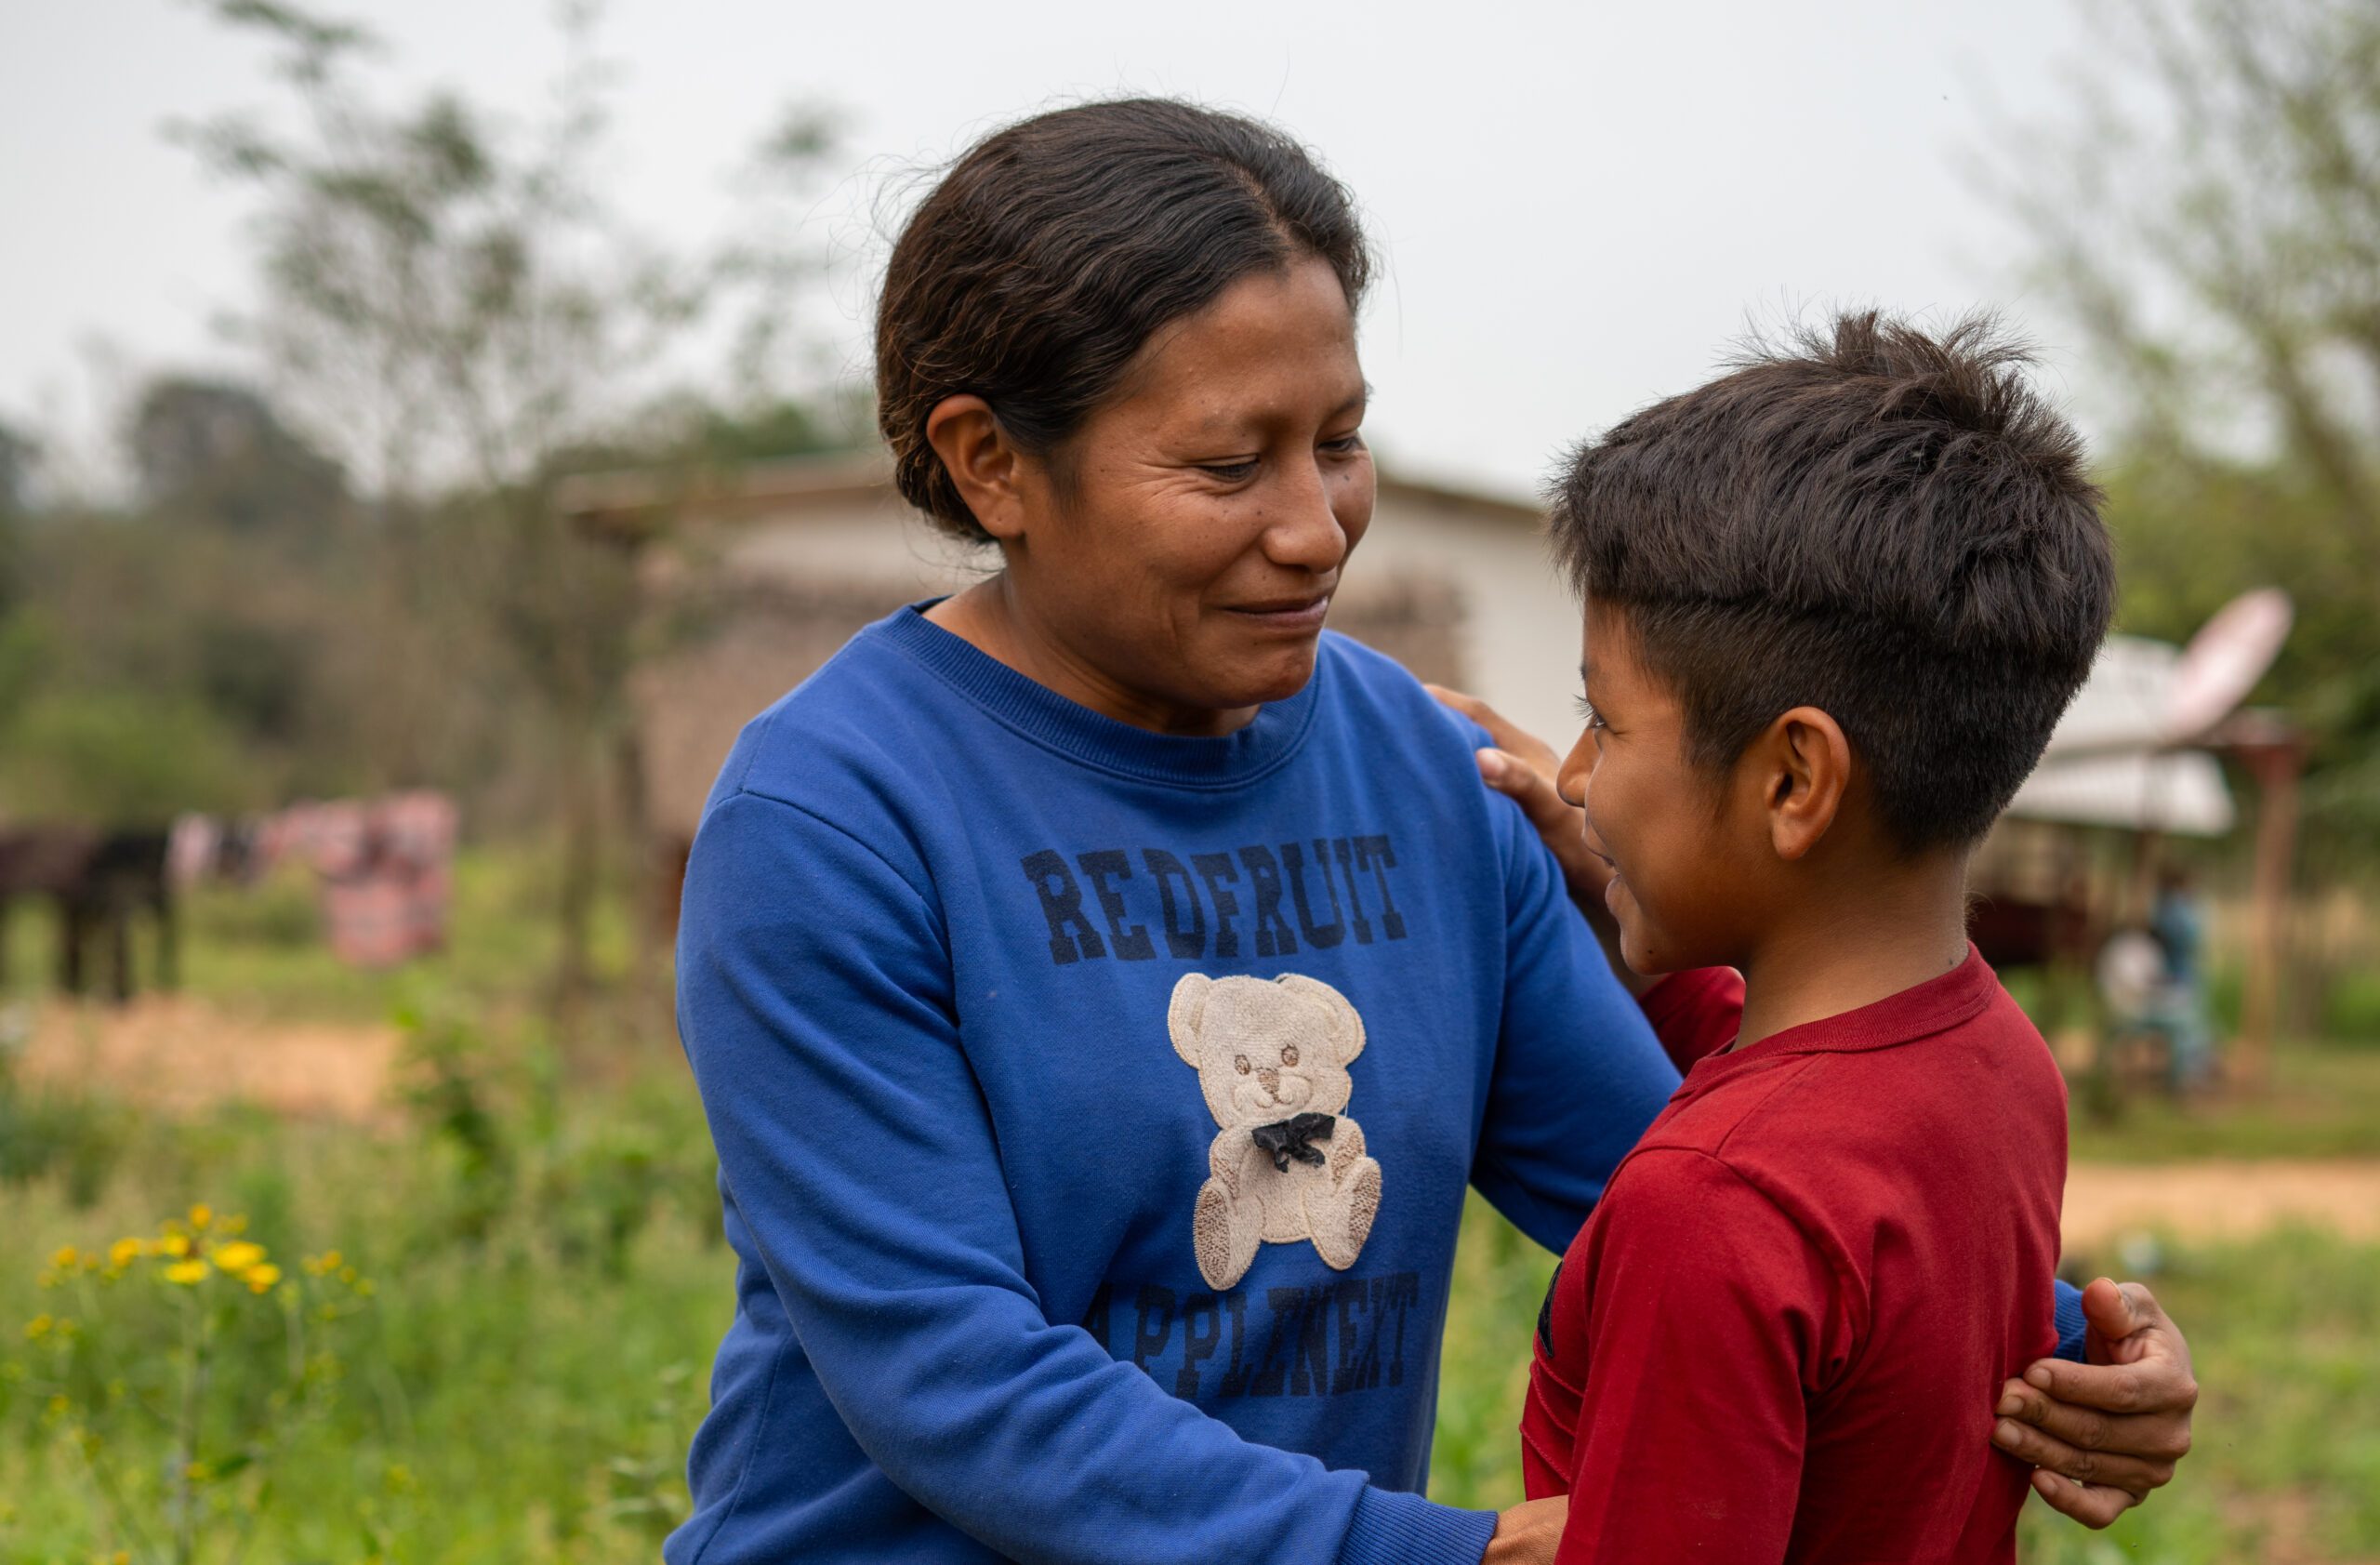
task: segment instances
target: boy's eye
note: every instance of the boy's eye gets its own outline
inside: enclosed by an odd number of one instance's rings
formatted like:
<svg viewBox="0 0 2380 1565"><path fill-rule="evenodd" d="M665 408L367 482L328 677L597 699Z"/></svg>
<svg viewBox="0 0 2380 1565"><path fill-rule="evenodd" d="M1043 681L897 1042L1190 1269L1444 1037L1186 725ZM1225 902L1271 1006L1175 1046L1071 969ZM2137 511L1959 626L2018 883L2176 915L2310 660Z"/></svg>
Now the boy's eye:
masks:
<svg viewBox="0 0 2380 1565"><path fill-rule="evenodd" d="M1600 730L1606 726L1603 719L1593 705L1582 696L1573 698L1579 717L1589 730Z"/></svg>

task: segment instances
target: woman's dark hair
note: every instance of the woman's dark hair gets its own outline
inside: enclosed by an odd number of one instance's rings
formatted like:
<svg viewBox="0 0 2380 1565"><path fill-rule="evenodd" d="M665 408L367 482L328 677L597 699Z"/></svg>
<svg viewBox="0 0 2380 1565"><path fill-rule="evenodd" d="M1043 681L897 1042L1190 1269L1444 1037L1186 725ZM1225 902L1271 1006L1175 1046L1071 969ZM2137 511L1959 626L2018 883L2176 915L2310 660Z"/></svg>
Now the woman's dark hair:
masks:
<svg viewBox="0 0 2380 1565"><path fill-rule="evenodd" d="M957 393L982 396L1008 437L1035 456L1051 454L1112 391L1134 355L1160 326L1200 310L1244 275L1280 269L1309 252L1331 265L1354 310L1370 275L1368 251L1347 191L1281 131L1255 120L1172 100L1142 99L1092 103L1040 114L986 136L956 162L908 221L892 253L877 318L876 373L879 426L892 453L899 492L948 533L980 541L985 535L925 437L927 417L940 401Z"/></svg>

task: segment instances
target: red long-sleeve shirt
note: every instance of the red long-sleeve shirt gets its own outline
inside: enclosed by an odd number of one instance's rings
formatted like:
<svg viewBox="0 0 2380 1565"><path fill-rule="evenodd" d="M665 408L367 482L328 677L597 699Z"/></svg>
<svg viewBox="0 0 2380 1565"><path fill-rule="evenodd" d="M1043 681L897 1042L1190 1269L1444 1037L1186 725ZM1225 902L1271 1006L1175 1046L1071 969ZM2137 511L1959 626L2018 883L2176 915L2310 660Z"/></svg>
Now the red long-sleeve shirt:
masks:
<svg viewBox="0 0 2380 1565"><path fill-rule="evenodd" d="M1728 1054L1740 1020L1741 985L1728 974L1683 975L1647 994L1646 1008L1674 1056L1692 1063L1683 1085L1626 1161L1558 1269L1540 1327L1522 1428L1527 1495L1571 1495L1559 1562L2010 1561L2027 1471L1988 1444L1993 1387L2056 1346L2051 1307L2066 1151L2065 1086L2040 1036L1973 949L1952 973L1854 1012L1788 1030Z"/></svg>

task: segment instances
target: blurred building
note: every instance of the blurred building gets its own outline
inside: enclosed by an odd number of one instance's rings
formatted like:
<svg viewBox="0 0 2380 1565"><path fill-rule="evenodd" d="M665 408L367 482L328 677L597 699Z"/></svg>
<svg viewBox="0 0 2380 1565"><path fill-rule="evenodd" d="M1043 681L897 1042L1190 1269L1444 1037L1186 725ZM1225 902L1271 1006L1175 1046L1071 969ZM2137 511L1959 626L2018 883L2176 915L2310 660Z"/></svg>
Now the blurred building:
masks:
<svg viewBox="0 0 2380 1565"><path fill-rule="evenodd" d="M651 649L636 679L638 775L666 885L674 886L709 788L737 733L749 718L807 676L860 628L904 603L948 592L980 577L993 557L940 537L899 498L880 455L754 464L722 479L688 480L644 472L575 480L561 501L580 525L637 550ZM1329 625L1395 657L1421 678L1471 690L1559 746L1576 731L1577 607L1546 562L1537 508L1514 499L1382 473L1375 517L1333 604Z"/></svg>

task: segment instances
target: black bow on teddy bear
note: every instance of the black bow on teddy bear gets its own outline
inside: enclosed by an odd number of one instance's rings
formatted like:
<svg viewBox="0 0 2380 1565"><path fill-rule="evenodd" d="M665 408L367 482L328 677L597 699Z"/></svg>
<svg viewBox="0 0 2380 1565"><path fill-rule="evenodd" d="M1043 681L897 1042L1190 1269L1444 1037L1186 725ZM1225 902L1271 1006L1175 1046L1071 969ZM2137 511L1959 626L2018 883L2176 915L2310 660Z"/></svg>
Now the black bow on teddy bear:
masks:
<svg viewBox="0 0 2380 1565"><path fill-rule="evenodd" d="M1326 1113L1303 1112L1289 1119L1254 1127L1250 1132L1256 1145L1272 1157L1277 1172L1286 1173L1292 1159L1317 1168L1326 1164L1326 1154L1310 1143L1331 1139L1336 1117Z"/></svg>

